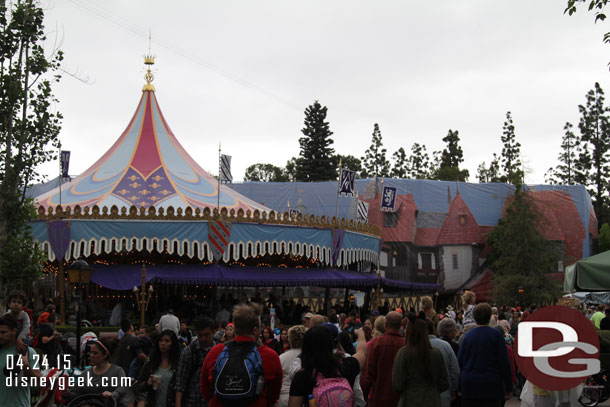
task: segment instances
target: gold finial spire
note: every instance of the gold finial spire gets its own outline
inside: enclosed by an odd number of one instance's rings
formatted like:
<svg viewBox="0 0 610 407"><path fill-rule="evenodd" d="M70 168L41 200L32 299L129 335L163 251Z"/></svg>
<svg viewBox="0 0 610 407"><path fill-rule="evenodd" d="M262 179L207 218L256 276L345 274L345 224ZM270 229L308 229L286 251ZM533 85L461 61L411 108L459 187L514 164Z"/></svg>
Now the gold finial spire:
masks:
<svg viewBox="0 0 610 407"><path fill-rule="evenodd" d="M154 76L151 71L151 66L154 65L155 59L151 52L151 41L152 39L151 32L149 32L149 51L147 55L144 55L144 64L148 66L147 70L144 77L147 83L143 87L142 91L155 91L155 87L151 84L154 79Z"/></svg>

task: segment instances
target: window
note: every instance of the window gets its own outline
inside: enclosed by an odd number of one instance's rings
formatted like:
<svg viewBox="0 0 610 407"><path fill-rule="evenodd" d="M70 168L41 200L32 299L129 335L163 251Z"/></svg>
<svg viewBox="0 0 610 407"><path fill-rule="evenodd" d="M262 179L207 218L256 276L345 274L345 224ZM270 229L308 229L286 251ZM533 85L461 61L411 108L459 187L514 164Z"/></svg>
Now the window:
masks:
<svg viewBox="0 0 610 407"><path fill-rule="evenodd" d="M558 261L557 270L557 272L562 273L564 272L564 268L563 261Z"/></svg>
<svg viewBox="0 0 610 407"><path fill-rule="evenodd" d="M458 269L458 256L457 254L453 254L452 257L453 267L454 271L456 269Z"/></svg>
<svg viewBox="0 0 610 407"><path fill-rule="evenodd" d="M422 253L420 254L421 258L421 268L424 269L432 269L432 254L430 253Z"/></svg>
<svg viewBox="0 0 610 407"><path fill-rule="evenodd" d="M384 212L383 215L383 226L386 227L395 227L397 223L398 217L398 212Z"/></svg>
<svg viewBox="0 0 610 407"><path fill-rule="evenodd" d="M381 251L380 256L380 266L383 267L387 267L388 265L388 253L384 251Z"/></svg>
<svg viewBox="0 0 610 407"><path fill-rule="evenodd" d="M460 225L462 225L462 226L466 224L466 215L460 215L459 217Z"/></svg>

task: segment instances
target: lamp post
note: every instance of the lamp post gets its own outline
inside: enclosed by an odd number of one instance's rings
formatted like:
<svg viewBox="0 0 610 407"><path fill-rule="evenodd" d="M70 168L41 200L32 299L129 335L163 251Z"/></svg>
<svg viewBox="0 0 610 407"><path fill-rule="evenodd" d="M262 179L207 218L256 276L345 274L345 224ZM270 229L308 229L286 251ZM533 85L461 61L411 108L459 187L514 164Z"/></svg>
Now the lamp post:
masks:
<svg viewBox="0 0 610 407"><path fill-rule="evenodd" d="M81 331L81 314L82 292L82 285L90 282L91 278L91 269L87 262L79 259L73 262L69 267L68 271L69 277L69 281L74 284L77 284L77 293L75 296L77 300L75 305L76 317L76 366L80 367L81 363L80 341Z"/></svg>
<svg viewBox="0 0 610 407"><path fill-rule="evenodd" d="M133 291L137 301L138 308L140 311L140 327L143 327L145 324L145 314L153 292L153 286L151 285L149 286L148 293L146 291L146 269L144 263L142 266L142 278L141 287L138 292L138 287L134 286Z"/></svg>

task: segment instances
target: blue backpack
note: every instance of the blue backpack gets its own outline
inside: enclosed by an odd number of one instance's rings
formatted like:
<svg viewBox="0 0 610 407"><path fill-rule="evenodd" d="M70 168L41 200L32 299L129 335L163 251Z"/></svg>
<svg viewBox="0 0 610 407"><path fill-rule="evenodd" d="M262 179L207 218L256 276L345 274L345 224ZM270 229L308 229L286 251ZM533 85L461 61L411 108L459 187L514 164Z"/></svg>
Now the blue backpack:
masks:
<svg viewBox="0 0 610 407"><path fill-rule="evenodd" d="M262 360L258 348L257 343L253 341L243 342L230 341L225 345L223 350L218 357L215 364L213 377L214 381L213 392L217 399L232 405L246 405L252 403L262 393L264 382Z"/></svg>

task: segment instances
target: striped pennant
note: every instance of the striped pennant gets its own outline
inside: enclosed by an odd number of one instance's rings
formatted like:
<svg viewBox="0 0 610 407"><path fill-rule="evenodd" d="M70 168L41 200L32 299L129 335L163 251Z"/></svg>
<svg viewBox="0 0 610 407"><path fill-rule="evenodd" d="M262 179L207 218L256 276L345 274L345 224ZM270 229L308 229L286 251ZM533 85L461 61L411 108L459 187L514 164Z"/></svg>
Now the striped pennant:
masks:
<svg viewBox="0 0 610 407"><path fill-rule="evenodd" d="M231 172L231 156L227 155L221 155L220 160L220 177L221 183L230 184L232 183L232 179L233 179Z"/></svg>
<svg viewBox="0 0 610 407"><path fill-rule="evenodd" d="M363 201L358 201L357 218L361 221L367 223L368 221L368 213L369 205L367 202Z"/></svg>
<svg viewBox="0 0 610 407"><path fill-rule="evenodd" d="M229 242L230 235L231 223L223 221L208 221L208 238L213 255L214 259L218 261L222 258L225 252Z"/></svg>

